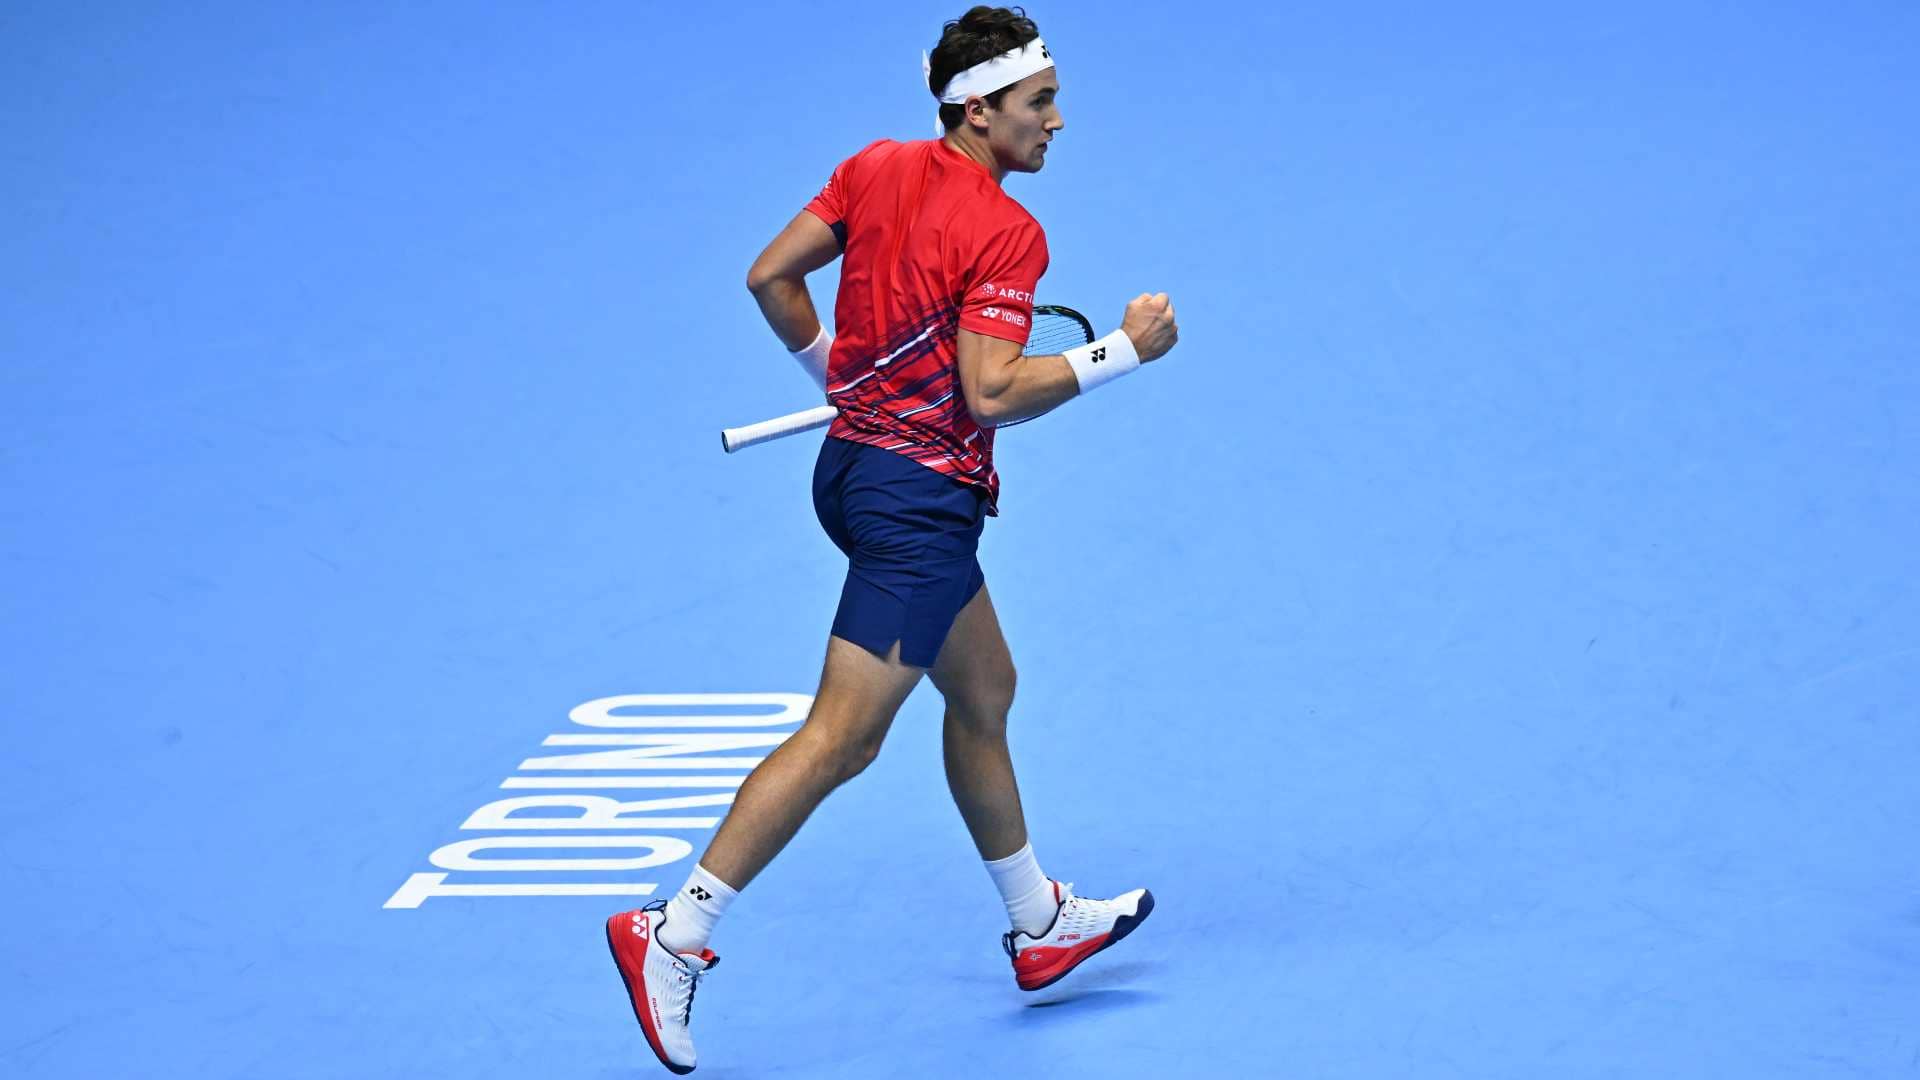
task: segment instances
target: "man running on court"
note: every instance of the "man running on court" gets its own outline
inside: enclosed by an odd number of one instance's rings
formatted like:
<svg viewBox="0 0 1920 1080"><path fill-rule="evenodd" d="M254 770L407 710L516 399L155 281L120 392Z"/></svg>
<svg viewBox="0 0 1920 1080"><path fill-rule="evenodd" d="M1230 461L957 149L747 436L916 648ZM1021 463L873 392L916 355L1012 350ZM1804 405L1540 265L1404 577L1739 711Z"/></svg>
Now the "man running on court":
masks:
<svg viewBox="0 0 1920 1080"><path fill-rule="evenodd" d="M872 762L897 711L924 674L945 698L943 756L952 796L1005 904L1012 928L1002 939L1020 989L1039 990L1131 931L1153 908L1144 888L1105 901L1080 897L1043 873L1031 848L1005 736L1016 674L974 552L986 517L997 513L998 480L992 455L995 426L1040 414L1168 352L1178 335L1167 295L1141 295L1126 306L1120 331L1063 355L1022 356L1036 284L1049 263L1042 228L1000 185L1007 172L1040 172L1050 140L1062 127L1054 63L1033 22L1017 10L978 6L946 25L927 72L945 132L939 140L873 143L841 164L823 189L756 259L747 281L767 321L839 409L815 464L814 502L822 526L850 561L819 688L806 722L747 778L709 847L674 898L609 918L608 941L649 1044L668 1069L685 1074L697 1063L688 1027L695 988L717 959L706 944L732 899L781 851L821 800ZM834 340L822 328L803 279L843 255Z"/></svg>

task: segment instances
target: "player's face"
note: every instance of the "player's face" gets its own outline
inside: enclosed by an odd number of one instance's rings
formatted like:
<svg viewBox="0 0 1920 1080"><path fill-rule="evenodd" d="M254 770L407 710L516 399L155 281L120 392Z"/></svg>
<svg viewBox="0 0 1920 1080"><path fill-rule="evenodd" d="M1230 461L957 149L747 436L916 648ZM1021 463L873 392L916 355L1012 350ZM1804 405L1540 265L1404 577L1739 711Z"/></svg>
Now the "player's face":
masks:
<svg viewBox="0 0 1920 1080"><path fill-rule="evenodd" d="M1011 86L998 110L989 110L989 142L1000 165L1008 172L1037 172L1044 166L1048 143L1064 125L1056 100L1059 88L1055 70L1050 67Z"/></svg>

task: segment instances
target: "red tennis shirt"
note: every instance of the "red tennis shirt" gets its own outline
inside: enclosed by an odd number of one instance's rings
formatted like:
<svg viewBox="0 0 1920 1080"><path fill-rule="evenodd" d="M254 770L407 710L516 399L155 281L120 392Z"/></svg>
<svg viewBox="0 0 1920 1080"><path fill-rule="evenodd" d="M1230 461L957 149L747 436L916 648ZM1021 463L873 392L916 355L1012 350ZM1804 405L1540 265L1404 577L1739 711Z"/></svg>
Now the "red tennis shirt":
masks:
<svg viewBox="0 0 1920 1080"><path fill-rule="evenodd" d="M902 143L881 139L840 164L821 193L804 208L835 230L844 252L835 311L835 338L829 359L828 398L840 412L828 436L891 450L988 494L988 514L997 514L999 482L993 463L993 431L976 425L963 398L957 364L958 329L1026 343L1036 285L1050 262L1044 233L1037 221L998 185L984 166L935 140Z"/></svg>

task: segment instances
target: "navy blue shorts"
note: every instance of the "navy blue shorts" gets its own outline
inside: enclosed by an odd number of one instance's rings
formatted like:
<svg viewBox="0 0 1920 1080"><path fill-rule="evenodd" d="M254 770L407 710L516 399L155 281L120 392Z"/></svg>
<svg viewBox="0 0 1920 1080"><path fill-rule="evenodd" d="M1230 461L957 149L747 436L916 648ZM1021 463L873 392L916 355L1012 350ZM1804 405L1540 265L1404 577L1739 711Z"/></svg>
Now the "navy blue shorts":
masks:
<svg viewBox="0 0 1920 1080"><path fill-rule="evenodd" d="M816 513L827 534L849 560L849 568L831 633L884 657L898 640L903 663L930 669L958 614L985 583L975 553L985 520L986 494L891 451L830 437L824 440L812 481Z"/></svg>

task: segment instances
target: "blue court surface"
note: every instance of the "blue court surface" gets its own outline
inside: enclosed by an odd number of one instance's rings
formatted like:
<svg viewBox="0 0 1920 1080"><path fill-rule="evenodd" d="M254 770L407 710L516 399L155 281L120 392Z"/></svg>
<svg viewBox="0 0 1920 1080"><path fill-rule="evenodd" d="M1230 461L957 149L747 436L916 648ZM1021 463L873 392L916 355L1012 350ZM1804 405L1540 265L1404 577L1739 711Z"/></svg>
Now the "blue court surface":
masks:
<svg viewBox="0 0 1920 1080"><path fill-rule="evenodd" d="M831 798L721 924L693 1020L705 1077L1917 1077L1920 1056L1920 10L1910 3L1121 5L1032 4L1058 65L1066 125L1043 173L1007 180L1051 239L1040 299L1085 309L1104 333L1140 291L1172 294L1183 340L1163 362L1000 440L1004 495L980 556L1022 677L1012 736L1035 847L1046 870L1096 897L1148 885L1160 906L1138 933L1044 993L1019 994L998 943L1004 912L944 788L933 688L910 698L877 765ZM805 715L844 569L808 498L818 433L723 456L717 430L818 403L743 288L747 265L847 156L874 138L932 134L919 57L961 5L13 4L0 11L0 687L10 767L0 794L0 1075L11 1077L661 1077L604 948L602 919L682 882L741 776ZM830 313L834 272L811 283Z"/></svg>

